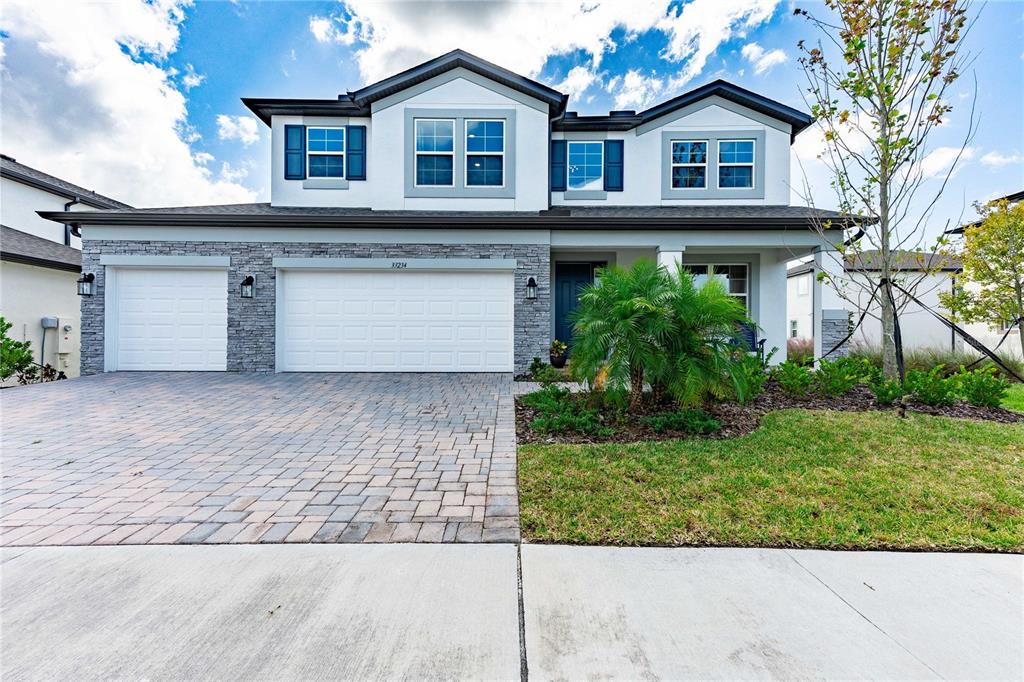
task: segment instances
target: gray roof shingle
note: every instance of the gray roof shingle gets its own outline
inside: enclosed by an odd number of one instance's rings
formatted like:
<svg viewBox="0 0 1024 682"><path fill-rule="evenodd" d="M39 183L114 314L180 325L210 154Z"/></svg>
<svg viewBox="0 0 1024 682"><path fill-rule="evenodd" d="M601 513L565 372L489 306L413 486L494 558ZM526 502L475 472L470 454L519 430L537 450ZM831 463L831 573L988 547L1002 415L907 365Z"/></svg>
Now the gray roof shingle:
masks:
<svg viewBox="0 0 1024 682"><path fill-rule="evenodd" d="M6 155L0 155L0 176L18 181L70 199L78 197L81 202L97 208L108 209L130 209L130 205L92 191L25 165Z"/></svg>
<svg viewBox="0 0 1024 682"><path fill-rule="evenodd" d="M4 260L70 271L81 271L81 252L77 249L5 226L0 225L0 257Z"/></svg>

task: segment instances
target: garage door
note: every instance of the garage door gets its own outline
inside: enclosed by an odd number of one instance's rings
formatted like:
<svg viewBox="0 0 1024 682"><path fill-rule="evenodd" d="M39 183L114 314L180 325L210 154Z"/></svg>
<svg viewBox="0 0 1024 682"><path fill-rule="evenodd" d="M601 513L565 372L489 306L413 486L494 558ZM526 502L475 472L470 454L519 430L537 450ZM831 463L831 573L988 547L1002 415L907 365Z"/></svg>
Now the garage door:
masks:
<svg viewBox="0 0 1024 682"><path fill-rule="evenodd" d="M513 366L513 276L512 272L478 271L470 272L447 271L284 270L279 275L278 366L281 371L427 371L448 372L511 371Z"/></svg>
<svg viewBox="0 0 1024 682"><path fill-rule="evenodd" d="M194 371L222 371L226 369L227 323L227 270L221 269L116 268L113 273L116 315L112 353L115 370Z"/></svg>

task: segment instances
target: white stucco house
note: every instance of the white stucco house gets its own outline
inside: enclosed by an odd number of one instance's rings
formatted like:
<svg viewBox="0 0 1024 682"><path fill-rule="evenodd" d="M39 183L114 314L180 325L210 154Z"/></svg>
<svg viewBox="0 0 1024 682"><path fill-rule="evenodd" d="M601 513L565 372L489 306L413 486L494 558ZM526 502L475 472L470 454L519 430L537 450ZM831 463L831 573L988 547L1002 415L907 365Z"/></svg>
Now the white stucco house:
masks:
<svg viewBox="0 0 1024 682"><path fill-rule="evenodd" d="M69 377L79 376L80 306L76 283L81 269L81 238L69 222L64 224L41 218L37 211L78 212L92 210L128 209L128 205L27 166L6 155L0 155L0 314L13 325L8 333L13 339L31 341L35 359L41 365L49 364Z"/></svg>
<svg viewBox="0 0 1024 682"><path fill-rule="evenodd" d="M70 217L56 210L41 213L50 220L82 226L83 272L96 286L83 300L83 371L143 370L320 371L509 371L525 369L533 357L546 357L552 338L572 340L567 318L581 289L604 264L627 265L645 256L667 265L682 263L698 277L720 277L749 310L769 348L779 347L773 361L786 359L786 263L801 256L820 260L829 246L812 228L812 218L837 215L789 204L790 144L811 122L810 115L719 79L648 109L585 117L568 110L568 95L458 50L331 100L251 98L242 101L272 131L271 194L268 204L104 210ZM817 307L833 305L815 284Z"/></svg>
<svg viewBox="0 0 1024 682"><path fill-rule="evenodd" d="M869 306L870 290L878 279L877 252L868 250L846 260L843 277L861 281L867 286L847 285L843 288L847 295L853 297L850 307L855 321L865 309L869 312L854 333L850 343L856 345L881 346L880 306L876 298ZM959 261L940 254L921 252L904 252L899 256L900 270L916 273L910 276L916 283L915 296L922 304L943 314L949 314L942 307L939 299L940 293L949 293L961 283L957 280L962 270ZM897 294L897 303L900 307L900 327L905 349L928 349L959 350L963 349L963 340L921 306ZM788 269L787 311L790 322L790 336L794 338L812 338L815 310L807 293L813 289L817 271L813 262L804 262Z"/></svg>

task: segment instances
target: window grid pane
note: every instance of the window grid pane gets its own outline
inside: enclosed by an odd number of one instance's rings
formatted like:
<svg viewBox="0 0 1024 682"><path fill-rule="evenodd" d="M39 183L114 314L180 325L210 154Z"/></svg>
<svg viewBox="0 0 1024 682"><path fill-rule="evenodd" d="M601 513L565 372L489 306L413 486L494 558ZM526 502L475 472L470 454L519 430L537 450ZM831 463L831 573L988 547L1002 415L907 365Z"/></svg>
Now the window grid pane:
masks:
<svg viewBox="0 0 1024 682"><path fill-rule="evenodd" d="M503 185L503 162L505 121L495 120L467 120L465 124L466 148L466 165L465 182L466 186L478 186L499 187Z"/></svg>
<svg viewBox="0 0 1024 682"><path fill-rule="evenodd" d="M719 186L723 188L749 188L753 187L753 166L723 166L719 168Z"/></svg>
<svg viewBox="0 0 1024 682"><path fill-rule="evenodd" d="M672 168L672 188L703 188L706 184L706 168L702 166L676 166Z"/></svg>
<svg viewBox="0 0 1024 682"><path fill-rule="evenodd" d="M344 161L344 156L340 154L311 154L309 157L309 177L323 177L338 178L343 177Z"/></svg>
<svg viewBox="0 0 1024 682"><path fill-rule="evenodd" d="M452 152L454 148L454 122L450 120L416 120L415 125L416 134L415 147L416 151L425 152Z"/></svg>
<svg viewBox="0 0 1024 682"><path fill-rule="evenodd" d="M569 154L568 158L569 166L568 171L569 189L589 190L603 188L603 142L592 142L578 143L570 142L568 148Z"/></svg>
<svg viewBox="0 0 1024 682"><path fill-rule="evenodd" d="M498 153L504 151L504 121L466 121L467 151L472 152L489 152Z"/></svg>
<svg viewBox="0 0 1024 682"><path fill-rule="evenodd" d="M467 159L467 185L496 186L501 186L503 181L502 172L502 158L498 156L469 155Z"/></svg>
<svg viewBox="0 0 1024 682"><path fill-rule="evenodd" d="M672 164L705 164L707 153L707 142L672 142Z"/></svg>
<svg viewBox="0 0 1024 682"><path fill-rule="evenodd" d="M318 152L339 153L344 152L344 128L331 129L327 128L308 128L307 146L308 152Z"/></svg>
<svg viewBox="0 0 1024 682"><path fill-rule="evenodd" d="M753 141L747 140L739 141L722 141L719 145L719 159L720 163L733 164L753 164L754 160L754 145Z"/></svg>
<svg viewBox="0 0 1024 682"><path fill-rule="evenodd" d="M416 184L430 186L453 186L453 157L449 155L432 155L425 154L416 156Z"/></svg>
<svg viewBox="0 0 1024 682"><path fill-rule="evenodd" d="M700 189L706 187L707 141L671 141L671 187L677 189Z"/></svg>

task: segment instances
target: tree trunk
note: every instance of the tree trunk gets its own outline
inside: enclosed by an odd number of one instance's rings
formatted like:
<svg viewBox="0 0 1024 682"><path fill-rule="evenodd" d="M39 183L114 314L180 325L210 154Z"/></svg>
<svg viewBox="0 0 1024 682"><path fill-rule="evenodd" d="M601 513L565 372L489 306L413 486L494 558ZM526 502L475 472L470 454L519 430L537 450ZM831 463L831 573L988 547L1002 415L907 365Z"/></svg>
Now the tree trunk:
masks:
<svg viewBox="0 0 1024 682"><path fill-rule="evenodd" d="M897 361L897 345L895 335L896 318L895 301L891 284L891 278L893 274L894 257L891 248L891 232L894 228L890 221L890 186L891 176L888 152L884 152L879 155L879 227L882 285L879 291L881 311L883 375L887 378L902 381ZM883 109L879 114L879 138L884 140L888 137L887 112Z"/></svg>
<svg viewBox="0 0 1024 682"><path fill-rule="evenodd" d="M639 406L643 396L644 373L642 368L636 368L630 367L630 404L633 409Z"/></svg>
<svg viewBox="0 0 1024 682"><path fill-rule="evenodd" d="M878 291L881 301L882 352L883 370L885 377L889 379L900 379L897 358L897 351L895 335L896 317L896 312L892 304L893 299L891 286L886 282Z"/></svg>

